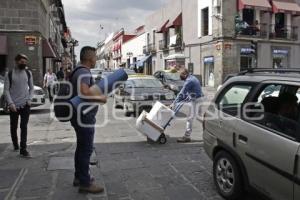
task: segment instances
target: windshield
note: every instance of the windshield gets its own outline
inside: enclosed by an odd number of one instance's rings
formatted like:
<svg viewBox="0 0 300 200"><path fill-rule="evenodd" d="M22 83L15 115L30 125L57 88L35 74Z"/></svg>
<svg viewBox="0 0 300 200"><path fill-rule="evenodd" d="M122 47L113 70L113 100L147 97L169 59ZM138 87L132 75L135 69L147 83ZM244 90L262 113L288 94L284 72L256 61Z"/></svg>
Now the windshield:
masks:
<svg viewBox="0 0 300 200"><path fill-rule="evenodd" d="M180 79L180 74L178 73L173 73L167 72L169 73L165 73L165 78L168 80L178 81L182 79Z"/></svg>
<svg viewBox="0 0 300 200"><path fill-rule="evenodd" d="M101 72L101 70L99 69L92 69L91 72L93 74L100 74Z"/></svg>
<svg viewBox="0 0 300 200"><path fill-rule="evenodd" d="M160 81L159 81L156 79L131 79L133 80L128 80L126 83L126 87L128 88L132 87L130 88L159 88L163 87L163 86Z"/></svg>

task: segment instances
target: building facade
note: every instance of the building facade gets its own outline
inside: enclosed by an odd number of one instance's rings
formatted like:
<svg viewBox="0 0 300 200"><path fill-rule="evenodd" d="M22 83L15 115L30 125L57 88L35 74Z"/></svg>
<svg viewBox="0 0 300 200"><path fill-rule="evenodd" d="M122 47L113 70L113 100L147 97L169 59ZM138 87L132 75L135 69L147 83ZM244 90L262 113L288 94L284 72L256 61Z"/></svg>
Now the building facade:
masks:
<svg viewBox="0 0 300 200"><path fill-rule="evenodd" d="M300 67L296 64L300 62L299 52L300 54L299 31L299 12L300 8L296 0L261 0L257 1L241 0L173 0L165 6L154 13L146 19L146 36L145 53L152 56L151 71L153 72L175 66L179 67L184 65L193 73L201 79L204 86L216 87L221 84L227 74L234 73L250 68L257 67L271 68L286 67Z"/></svg>
<svg viewBox="0 0 300 200"><path fill-rule="evenodd" d="M122 58L122 62L125 63L126 63L126 68L128 68L137 69L138 65L137 62L141 60L145 57L145 51L144 46L146 43L146 36L144 28L144 26L140 26L134 31L135 37L132 38L124 43L123 42L122 49L123 54Z"/></svg>
<svg viewBox="0 0 300 200"><path fill-rule="evenodd" d="M0 0L0 72L3 76L5 72L15 66L14 57L19 53L23 53L29 56L29 67L33 74L33 78L36 85L42 85L43 76L50 67L55 71L60 67L61 67L63 62L69 65L67 57L70 57L72 48L68 48L70 39L70 32L67 27L65 19L63 5L61 0L28 0L24 1L10 0Z"/></svg>

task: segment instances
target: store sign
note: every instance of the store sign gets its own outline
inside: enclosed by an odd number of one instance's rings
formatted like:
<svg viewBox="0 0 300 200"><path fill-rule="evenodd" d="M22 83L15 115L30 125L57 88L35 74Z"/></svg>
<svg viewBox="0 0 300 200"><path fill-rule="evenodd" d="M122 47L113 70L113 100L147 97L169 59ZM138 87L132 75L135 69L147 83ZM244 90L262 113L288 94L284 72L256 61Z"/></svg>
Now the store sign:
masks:
<svg viewBox="0 0 300 200"><path fill-rule="evenodd" d="M241 48L241 49L240 53L243 54L250 54L255 53L255 50L251 48Z"/></svg>
<svg viewBox="0 0 300 200"><path fill-rule="evenodd" d="M280 49L282 50L276 49L274 49L273 52L273 54L286 55L288 55L289 51L288 50L284 50Z"/></svg>
<svg viewBox="0 0 300 200"><path fill-rule="evenodd" d="M25 36L25 44L28 45L34 45L38 44L38 38L35 36Z"/></svg>
<svg viewBox="0 0 300 200"><path fill-rule="evenodd" d="M210 56L212 57L206 57L205 56L204 61L205 65L207 63L214 63L214 57Z"/></svg>

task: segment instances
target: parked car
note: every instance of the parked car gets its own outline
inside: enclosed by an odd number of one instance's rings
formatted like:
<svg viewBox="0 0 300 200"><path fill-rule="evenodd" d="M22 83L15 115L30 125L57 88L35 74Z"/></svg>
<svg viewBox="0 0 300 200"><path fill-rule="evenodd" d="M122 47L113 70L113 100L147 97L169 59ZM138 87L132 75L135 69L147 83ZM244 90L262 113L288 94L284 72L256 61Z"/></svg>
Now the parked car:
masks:
<svg viewBox="0 0 300 200"><path fill-rule="evenodd" d="M299 158L300 154L300 69L257 69L241 73L228 79L219 90L204 116L203 125L203 133L204 147L206 152L213 161L213 175L215 184L218 191L225 199L240 199L244 190L254 189L268 198L278 200L295 200L300 199L300 162Z"/></svg>
<svg viewBox="0 0 300 200"><path fill-rule="evenodd" d="M31 106L33 107L37 107L45 104L45 93L41 87L35 86L34 87L34 95L33 97ZM4 79L2 76L0 79L0 109L1 109L6 112L9 112L7 108L7 105L4 94Z"/></svg>
<svg viewBox="0 0 300 200"><path fill-rule="evenodd" d="M154 73L154 77L161 81L161 82L165 87L170 89L171 90L175 92L175 94L178 94L182 88L184 84L184 80L183 82L182 79L181 81L179 72L174 71L170 70L165 70L161 71L158 71Z"/></svg>
<svg viewBox="0 0 300 200"><path fill-rule="evenodd" d="M168 89L164 88L160 81L155 78L156 77L145 75L135 75L130 75L127 81L117 89L114 96L115 100L115 107L124 108L126 117L132 114L137 115L143 110L150 110L155 102L159 101L166 105L170 105L174 101L175 97L174 92Z"/></svg>

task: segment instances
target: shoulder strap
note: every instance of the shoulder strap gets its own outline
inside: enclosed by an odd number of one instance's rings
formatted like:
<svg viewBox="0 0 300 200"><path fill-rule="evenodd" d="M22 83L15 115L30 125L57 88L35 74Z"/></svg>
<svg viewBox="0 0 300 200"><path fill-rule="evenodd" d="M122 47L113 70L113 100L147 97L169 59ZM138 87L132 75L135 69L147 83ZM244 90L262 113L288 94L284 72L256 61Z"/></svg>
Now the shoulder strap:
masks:
<svg viewBox="0 0 300 200"><path fill-rule="evenodd" d="M25 69L26 75L27 73L28 82L28 86L30 86L30 83L31 75L29 70Z"/></svg>
<svg viewBox="0 0 300 200"><path fill-rule="evenodd" d="M69 80L71 80L71 79L76 72L80 69L84 69L86 67L80 66L78 67L76 67L71 73L69 77Z"/></svg>
<svg viewBox="0 0 300 200"><path fill-rule="evenodd" d="M10 86L9 84L11 90L12 84L12 70L9 70L8 75L9 82Z"/></svg>

